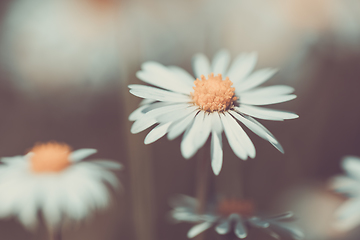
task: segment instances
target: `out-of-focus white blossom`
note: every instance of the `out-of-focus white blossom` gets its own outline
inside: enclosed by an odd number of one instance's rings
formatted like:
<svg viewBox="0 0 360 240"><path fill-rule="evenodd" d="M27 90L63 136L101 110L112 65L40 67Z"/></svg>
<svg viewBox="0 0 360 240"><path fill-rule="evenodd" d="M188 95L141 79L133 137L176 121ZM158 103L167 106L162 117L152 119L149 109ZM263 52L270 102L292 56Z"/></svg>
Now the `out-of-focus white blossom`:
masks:
<svg viewBox="0 0 360 240"><path fill-rule="evenodd" d="M175 220L181 222L195 223L196 225L189 230L187 235L190 239L194 237L208 229L214 227L218 234L225 235L233 232L238 238L243 239L248 236L248 230L251 228L257 228L267 232L274 238L279 239L281 234L289 235L293 238L299 240L304 238L304 234L300 230L289 223L293 219L293 214L289 212L270 217L261 217L254 214L253 204L247 201L232 199L225 199L213 205L212 204L208 204L204 213L199 213L199 204L197 200L188 196L180 195L171 202L173 209L171 212L171 217Z"/></svg>
<svg viewBox="0 0 360 240"><path fill-rule="evenodd" d="M1 159L0 172L0 217L3 218L12 216L16 216L25 227L32 229L38 224L38 212L41 212L47 225L51 228L58 228L66 222L76 222L88 218L96 210L108 207L110 199L110 195L107 184L115 188L119 186L118 178L109 170L121 169L121 165L115 162L99 160L87 161L81 161L85 158L97 152L95 149L81 149L71 152L70 147L64 144L54 143L37 144L29 153L24 156L7 157Z"/></svg>
<svg viewBox="0 0 360 240"><path fill-rule="evenodd" d="M34 85L43 88L55 87L86 81L104 81L115 77L119 68L120 43L121 15L121 2L117 0L15 0L9 7L3 28L2 49L2 56L7 68L19 82L30 86Z"/></svg>
<svg viewBox="0 0 360 240"><path fill-rule="evenodd" d="M356 157L346 157L342 162L342 167L346 172L347 176L339 176L334 179L332 185L334 189L338 192L346 195L349 199L343 203L341 207L337 211L335 226L336 229L342 231L348 231L356 227L360 226L360 158Z"/></svg>

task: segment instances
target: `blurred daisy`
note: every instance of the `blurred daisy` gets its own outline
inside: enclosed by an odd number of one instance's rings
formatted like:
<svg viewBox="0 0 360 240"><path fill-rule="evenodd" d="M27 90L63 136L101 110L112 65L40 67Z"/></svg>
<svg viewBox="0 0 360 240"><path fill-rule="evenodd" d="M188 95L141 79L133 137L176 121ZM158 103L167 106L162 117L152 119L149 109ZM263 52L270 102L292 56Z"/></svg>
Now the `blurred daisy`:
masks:
<svg viewBox="0 0 360 240"><path fill-rule="evenodd" d="M350 198L337 210L337 218L334 227L338 230L343 231L347 231L352 229L360 225L360 158L351 156L345 158L342 162L342 167L346 172L348 176L338 176L333 179L332 186L334 190L340 193L344 194Z"/></svg>
<svg viewBox="0 0 360 240"><path fill-rule="evenodd" d="M192 197L186 196L179 196L171 202L173 209L170 216L175 220L181 222L198 223L188 231L187 237L191 239L209 228L214 227L217 233L223 235L233 232L237 237L242 239L247 237L249 228L259 228L265 230L272 236L277 239L281 239L279 233L283 235L289 235L295 239L303 239L303 233L298 229L288 223L293 219L293 214L290 212L271 217L259 217L254 215L254 207L252 203L248 201L232 199L224 199L212 206L208 205L204 214L198 214L198 201Z"/></svg>
<svg viewBox="0 0 360 240"><path fill-rule="evenodd" d="M17 216L21 223L29 229L33 229L38 224L38 210L42 212L46 224L53 229L59 228L64 221L79 221L88 217L96 209L107 208L110 198L107 183L116 188L119 184L117 178L110 170L120 169L121 165L117 163L108 161L102 161L80 162L85 158L97 152L95 149L80 149L72 152L70 147L65 144L51 142L49 143L35 145L25 156L18 156L2 158L0 168L0 217L8 217L12 215Z"/></svg>
<svg viewBox="0 0 360 240"><path fill-rule="evenodd" d="M21 83L42 88L56 87L84 81L102 81L112 78L117 73L119 66L120 27L121 23L120 16L120 0L35 0L31 1L23 0L15 0L11 4L4 23L2 45L4 62L8 64L8 68Z"/></svg>
<svg viewBox="0 0 360 240"><path fill-rule="evenodd" d="M216 54L211 65L206 57L201 54L195 55L193 62L193 68L196 79L184 70L175 66L166 67L156 62L147 62L142 65L142 70L136 73L138 78L157 87L138 85L129 85L130 91L133 95L146 99L141 106L129 116L129 120L135 121L131 129L131 133L139 133L155 124L160 123L145 138L145 144L152 143L167 134L169 141L184 133L181 145L181 151L184 158L191 158L205 143L211 134L211 157L213 170L216 175L220 172L223 160L222 141L222 132L224 131L230 145L236 156L244 160L255 157L255 147L250 139L238 122L242 123L252 131L269 142L282 153L282 147L272 134L261 124L252 117L263 119L279 121L297 118L297 114L259 107L257 105L267 105L284 102L294 99L296 95L290 94L295 90L290 86L279 85L259 88L258 86L265 82L276 73L275 69L263 69L253 72L258 56L254 53L242 54L237 57L229 68L230 54L224 50Z"/></svg>

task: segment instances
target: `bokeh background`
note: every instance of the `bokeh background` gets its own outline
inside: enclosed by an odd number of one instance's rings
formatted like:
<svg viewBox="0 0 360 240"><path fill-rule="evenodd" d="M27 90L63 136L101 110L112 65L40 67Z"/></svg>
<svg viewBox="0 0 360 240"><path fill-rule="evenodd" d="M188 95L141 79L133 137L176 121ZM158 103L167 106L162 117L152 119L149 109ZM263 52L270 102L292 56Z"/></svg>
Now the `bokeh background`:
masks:
<svg viewBox="0 0 360 240"><path fill-rule="evenodd" d="M259 55L258 67L276 67L281 71L266 84L288 84L296 89L297 99L274 107L296 112L301 118L282 122L262 121L282 144L285 150L284 156L268 143L249 132L257 150L257 158L244 162L235 156L224 140L224 168L218 177L211 175L208 194L249 199L254 202L259 212L275 213L293 209L299 218L298 223L305 231L308 240L359 239L360 229L345 233L336 232L332 227L335 209L344 201L343 197L333 194L327 186L331 177L341 173L340 162L345 155L360 155L360 1L356 0L190 0L2 0L1 4L0 67L0 156L10 156L22 154L37 142L54 140L69 143L74 149L89 147L99 149L97 157L117 160L126 167L118 175L124 186L124 191L114 194L114 199L109 210L95 215L92 220L75 229L66 229L63 240L113 240L117 239L140 240L185 239L190 224L173 224L168 221L169 199L177 194L196 195L197 164L201 151L193 159L185 160L180 155L180 138L170 142L164 138L148 146L142 144L146 132L132 136L127 118L141 101L128 93L127 84L140 82L135 76L143 61L152 60L167 65L177 65L191 72L191 56L201 51L211 58L219 49L228 48L233 56L245 51L257 51ZM0 239L29 239L38 240L47 239L45 227L41 227L35 232L28 232L14 219L0 220ZM251 230L248 240L273 239L261 231ZM204 239L226 239L209 229Z"/></svg>

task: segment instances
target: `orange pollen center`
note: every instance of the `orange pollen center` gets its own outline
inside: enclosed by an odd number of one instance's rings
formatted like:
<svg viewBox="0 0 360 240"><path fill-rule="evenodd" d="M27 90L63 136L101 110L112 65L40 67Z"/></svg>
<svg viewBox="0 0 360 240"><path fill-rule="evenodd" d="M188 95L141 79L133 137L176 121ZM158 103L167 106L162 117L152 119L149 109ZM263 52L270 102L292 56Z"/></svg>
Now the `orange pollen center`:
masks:
<svg viewBox="0 0 360 240"><path fill-rule="evenodd" d="M252 202L250 201L245 200L229 199L225 199L220 202L218 206L218 213L224 216L228 216L232 214L236 213L242 216L249 217L253 216L254 212L254 206Z"/></svg>
<svg viewBox="0 0 360 240"><path fill-rule="evenodd" d="M69 156L71 152L70 146L60 143L52 142L41 144L37 144L29 151L33 154L30 159L32 171L37 173L52 172L59 172L66 168L71 164L69 160Z"/></svg>
<svg viewBox="0 0 360 240"><path fill-rule="evenodd" d="M209 75L207 80L204 75L201 75L201 80L197 79L194 81L195 87L193 87L194 91L191 96L195 104L200 107L203 111L212 112L216 111L221 112L231 109L234 105L234 101L236 101L238 97L235 97L235 88L231 87L233 83L229 80L228 76L224 81L221 76L223 75L219 74L215 77L213 73Z"/></svg>

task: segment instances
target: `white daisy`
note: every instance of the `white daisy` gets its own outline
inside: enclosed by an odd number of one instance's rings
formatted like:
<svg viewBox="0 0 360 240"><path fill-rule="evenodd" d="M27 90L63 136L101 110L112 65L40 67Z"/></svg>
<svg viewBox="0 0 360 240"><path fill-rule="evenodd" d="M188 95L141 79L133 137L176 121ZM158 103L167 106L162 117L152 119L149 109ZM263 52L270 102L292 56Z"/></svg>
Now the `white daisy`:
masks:
<svg viewBox="0 0 360 240"><path fill-rule="evenodd" d="M335 225L334 223L335 228L341 231L347 231L352 229L360 225L360 158L351 156L343 158L345 159L342 162L342 167L346 172L348 176L338 176L333 179L332 186L334 190L340 193L344 194L350 198L337 210Z"/></svg>
<svg viewBox="0 0 360 240"><path fill-rule="evenodd" d="M242 239L248 237L248 228L259 228L265 230L272 236L277 239L281 239L278 233L282 235L289 235L295 239L303 239L304 235L300 230L288 223L293 218L293 214L289 212L275 216L269 217L259 217L254 215L254 207L252 203L248 201L232 199L224 199L214 205L208 205L205 213L201 214L198 213L198 201L194 198L182 195L172 201L172 207L174 208L171 213L171 217L175 220L181 222L198 223L190 229L187 234L188 238L192 238L196 236L209 228L214 227L217 233L222 235L234 233L237 237Z"/></svg>
<svg viewBox="0 0 360 240"><path fill-rule="evenodd" d="M108 161L103 161L79 162L83 159L97 152L95 149L81 149L71 152L71 148L68 145L51 142L44 144L37 144L29 153L24 156L18 156L2 158L0 168L0 217L16 216L23 225L32 230L38 224L38 211L42 212L45 221L48 226L53 229L59 228L65 221L79 221L88 217L93 210L107 207L110 199L110 194L108 190L107 183L116 188L119 184L115 175L109 170L120 169L121 165L117 163Z"/></svg>
<svg viewBox="0 0 360 240"><path fill-rule="evenodd" d="M239 123L240 122L258 135L271 143L274 147L283 152L282 147L272 134L261 124L253 118L279 121L297 118L297 114L259 107L257 105L266 105L284 102L294 99L296 95L291 94L294 90L291 86L279 85L259 88L258 86L266 81L276 73L275 69L263 69L253 72L257 59L257 55L253 53L239 55L228 69L230 54L224 50L216 54L211 65L206 57L202 54L194 55L193 68L196 79L184 70L175 66L166 67L156 62L147 62L142 65L142 70L137 73L137 77L145 82L157 86L155 87L140 85L129 85L130 91L133 95L146 99L141 106L129 116L129 120L135 121L131 129L131 133L139 133L155 124L159 124L145 138L145 144L150 144L167 134L169 141L184 133L181 145L181 151L184 158L189 159L204 145L211 134L211 162L214 173L218 175L221 169L223 160L222 141L222 132L224 131L230 145L236 156L244 160L255 157L255 148L252 142Z"/></svg>

